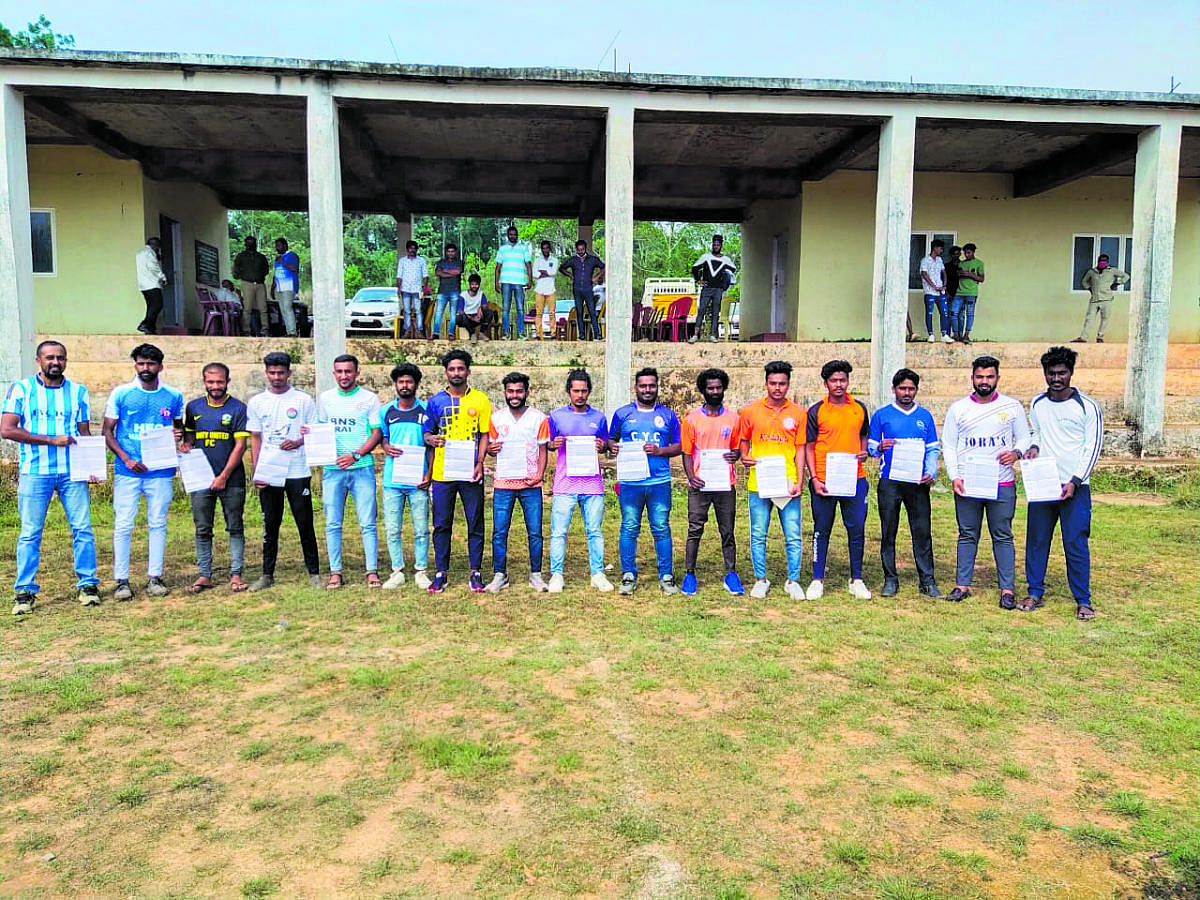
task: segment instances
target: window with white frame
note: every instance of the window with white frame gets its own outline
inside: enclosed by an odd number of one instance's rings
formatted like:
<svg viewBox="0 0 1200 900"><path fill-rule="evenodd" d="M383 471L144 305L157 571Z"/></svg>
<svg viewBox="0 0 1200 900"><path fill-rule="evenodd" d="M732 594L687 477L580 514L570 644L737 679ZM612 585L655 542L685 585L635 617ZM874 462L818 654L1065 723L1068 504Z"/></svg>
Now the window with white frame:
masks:
<svg viewBox="0 0 1200 900"><path fill-rule="evenodd" d="M1086 292L1081 283L1083 276L1096 262L1099 255L1103 253L1108 255L1110 265L1129 274L1132 258L1132 237L1127 235L1075 234L1073 238L1073 248L1071 278L1071 291ZM1127 281L1119 290L1128 291L1131 284Z"/></svg>
<svg viewBox="0 0 1200 900"><path fill-rule="evenodd" d="M920 273L920 262L928 254L930 245L934 239L940 240L944 243L943 260L947 259L950 247L956 243L956 232L923 231L912 233L910 247L909 290L923 290L924 286Z"/></svg>
<svg viewBox="0 0 1200 900"><path fill-rule="evenodd" d="M32 209L30 214L31 224L31 238L33 275L56 276L56 230L55 211L51 209Z"/></svg>

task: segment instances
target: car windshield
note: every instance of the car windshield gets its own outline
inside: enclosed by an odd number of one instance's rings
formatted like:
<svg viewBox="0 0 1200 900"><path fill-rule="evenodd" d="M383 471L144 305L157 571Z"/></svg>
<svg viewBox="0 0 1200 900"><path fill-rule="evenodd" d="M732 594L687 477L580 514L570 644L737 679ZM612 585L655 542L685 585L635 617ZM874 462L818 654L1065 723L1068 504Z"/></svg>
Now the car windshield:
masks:
<svg viewBox="0 0 1200 900"><path fill-rule="evenodd" d="M396 290L388 288L372 288L368 289L362 289L357 293L353 299L353 303L370 303L396 301L397 299Z"/></svg>

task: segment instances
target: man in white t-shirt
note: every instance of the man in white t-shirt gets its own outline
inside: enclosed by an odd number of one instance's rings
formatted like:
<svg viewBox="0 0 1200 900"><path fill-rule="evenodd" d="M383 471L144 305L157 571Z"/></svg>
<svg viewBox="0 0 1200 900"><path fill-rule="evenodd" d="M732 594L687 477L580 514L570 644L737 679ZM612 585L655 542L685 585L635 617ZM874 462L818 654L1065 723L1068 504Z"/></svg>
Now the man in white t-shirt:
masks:
<svg viewBox="0 0 1200 900"><path fill-rule="evenodd" d="M553 318L556 306L556 297L555 278L558 272L559 264L557 257L552 255L552 244L544 239L540 245L540 254L536 256L532 264L535 281L535 318L533 326L533 338L539 340L543 337L542 323L544 310L548 308Z"/></svg>
<svg viewBox="0 0 1200 900"><path fill-rule="evenodd" d="M250 398L247 405L254 483L259 492L263 521L262 575L250 586L249 591L258 591L273 586L278 552L278 542L285 496L297 527L310 584L315 587L321 587L318 547L313 522L311 475L303 448L304 437L301 429L316 422L316 405L309 394L290 386L291 360L287 353L272 352L263 359L268 389ZM282 484L270 484L263 480L257 470L260 457L266 447L288 453L288 472Z"/></svg>
<svg viewBox="0 0 1200 900"><path fill-rule="evenodd" d="M418 244L414 241L410 240L406 242L405 255L398 258L396 284L399 295L405 333L408 338L415 339L423 328L421 317L421 299L423 291L428 284L428 261L418 253Z"/></svg>
<svg viewBox="0 0 1200 900"><path fill-rule="evenodd" d="M922 258L919 268L925 304L925 320L928 336L928 342L936 342L937 337L933 329L933 311L936 304L938 310L942 342L953 343L950 332L945 285L945 264L941 258L945 243L938 238L931 242L929 254Z"/></svg>

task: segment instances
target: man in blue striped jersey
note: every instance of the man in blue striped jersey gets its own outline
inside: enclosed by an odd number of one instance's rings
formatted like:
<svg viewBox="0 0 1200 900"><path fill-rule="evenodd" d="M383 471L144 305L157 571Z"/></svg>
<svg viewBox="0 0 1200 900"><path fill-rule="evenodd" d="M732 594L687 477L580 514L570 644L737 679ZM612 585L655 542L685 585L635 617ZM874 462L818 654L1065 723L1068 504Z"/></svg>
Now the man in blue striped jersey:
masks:
<svg viewBox="0 0 1200 900"><path fill-rule="evenodd" d="M63 344L49 339L38 346L36 356L40 372L11 386L0 414L0 437L19 443L20 459L18 506L21 528L17 546L17 574L13 615L23 615L32 612L39 589L36 579L39 566L42 531L49 504L57 491L71 530L79 602L85 606L99 605L95 544L90 519L90 496L87 481L71 481L68 447L75 442L75 435L90 435L88 389L64 378L68 352Z"/></svg>

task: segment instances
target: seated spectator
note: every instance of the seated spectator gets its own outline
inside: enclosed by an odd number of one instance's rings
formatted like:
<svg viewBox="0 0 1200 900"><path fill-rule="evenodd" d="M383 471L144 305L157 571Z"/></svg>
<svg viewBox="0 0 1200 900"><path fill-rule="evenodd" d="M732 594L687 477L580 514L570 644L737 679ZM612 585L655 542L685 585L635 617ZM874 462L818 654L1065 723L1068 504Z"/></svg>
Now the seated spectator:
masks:
<svg viewBox="0 0 1200 900"><path fill-rule="evenodd" d="M457 326L466 329L472 342L477 342L481 331L485 339L489 338L488 332L496 319L496 312L489 304L486 296L481 289L481 277L473 273L468 280L468 289L461 297L462 307L456 321Z"/></svg>
<svg viewBox="0 0 1200 900"><path fill-rule="evenodd" d="M237 319L237 327L235 333L239 333L243 330L242 323L242 315L244 308L244 300L242 295L231 280L225 278L221 283L221 287L210 292L215 299L232 304L233 310L232 315Z"/></svg>

